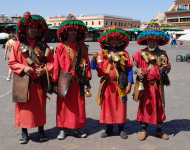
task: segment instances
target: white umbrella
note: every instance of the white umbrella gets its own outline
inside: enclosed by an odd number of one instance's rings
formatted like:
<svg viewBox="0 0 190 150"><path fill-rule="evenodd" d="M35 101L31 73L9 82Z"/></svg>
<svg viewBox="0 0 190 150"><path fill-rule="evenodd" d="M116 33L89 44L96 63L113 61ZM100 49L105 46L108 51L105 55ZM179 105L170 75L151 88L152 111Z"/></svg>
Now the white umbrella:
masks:
<svg viewBox="0 0 190 150"><path fill-rule="evenodd" d="M7 39L9 35L10 34L4 33L0 33L0 39Z"/></svg>

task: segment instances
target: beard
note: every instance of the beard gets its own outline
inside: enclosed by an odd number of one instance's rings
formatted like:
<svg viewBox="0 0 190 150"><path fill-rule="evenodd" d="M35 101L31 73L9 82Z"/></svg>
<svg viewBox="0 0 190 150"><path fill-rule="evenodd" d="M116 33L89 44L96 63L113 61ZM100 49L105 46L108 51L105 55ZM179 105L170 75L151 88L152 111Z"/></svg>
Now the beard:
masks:
<svg viewBox="0 0 190 150"><path fill-rule="evenodd" d="M156 46L152 48L148 45L148 46L149 51L153 51L157 48L157 44Z"/></svg>

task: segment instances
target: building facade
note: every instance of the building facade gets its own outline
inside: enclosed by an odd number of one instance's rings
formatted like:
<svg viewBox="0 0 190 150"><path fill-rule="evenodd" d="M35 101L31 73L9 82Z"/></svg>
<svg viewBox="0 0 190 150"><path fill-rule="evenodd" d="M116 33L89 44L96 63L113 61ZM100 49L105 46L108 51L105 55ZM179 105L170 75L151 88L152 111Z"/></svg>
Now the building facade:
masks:
<svg viewBox="0 0 190 150"><path fill-rule="evenodd" d="M88 15L90 16L84 15L83 14L79 16L76 18L82 21L89 27L97 28L101 28L103 30L111 26L115 26L121 28L140 28L141 23L140 20L136 20L131 18L125 17L116 16L110 15ZM53 26L59 26L66 18L66 16L56 16L54 17L46 17L46 20L47 24L51 24Z"/></svg>
<svg viewBox="0 0 190 150"><path fill-rule="evenodd" d="M165 17L163 14L163 26L170 27L176 27L186 29L190 29L190 0L176 0L174 4L165 12Z"/></svg>

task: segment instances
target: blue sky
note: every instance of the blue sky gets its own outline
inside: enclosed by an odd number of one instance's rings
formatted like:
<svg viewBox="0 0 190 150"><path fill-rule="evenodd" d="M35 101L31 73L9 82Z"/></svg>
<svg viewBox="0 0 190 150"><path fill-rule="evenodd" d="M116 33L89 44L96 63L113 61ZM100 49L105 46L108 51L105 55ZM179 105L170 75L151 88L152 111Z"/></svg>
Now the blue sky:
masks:
<svg viewBox="0 0 190 150"><path fill-rule="evenodd" d="M127 17L131 17L134 19L139 19L143 22L147 22L152 19L154 19L158 12L164 13L166 11L174 4L174 0L119 0L66 0L30 0L32 1L24 0L10 0L8 1L4 0L0 0L0 13L4 13L9 16L14 15L22 15L24 12L28 11L34 14L38 14L44 17L49 17L47 16L53 17L57 15L67 15L71 13L72 14L77 16L81 14L87 15L96 14L108 14L122 16Z"/></svg>

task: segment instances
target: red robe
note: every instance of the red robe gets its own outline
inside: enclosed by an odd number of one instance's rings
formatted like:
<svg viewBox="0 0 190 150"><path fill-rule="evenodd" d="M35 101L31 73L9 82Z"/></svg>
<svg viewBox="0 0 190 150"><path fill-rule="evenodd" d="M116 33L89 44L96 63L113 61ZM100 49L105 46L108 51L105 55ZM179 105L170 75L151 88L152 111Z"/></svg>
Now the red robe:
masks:
<svg viewBox="0 0 190 150"><path fill-rule="evenodd" d="M158 82L157 81L158 90L155 89L154 85L150 84L144 84L144 89L142 98L140 100L138 112L137 117L137 121L141 121L147 123L154 124L158 124L156 123L165 121L166 117L165 115L165 111L163 111L161 99L161 95L159 82L158 80L160 79L159 74L159 68L156 64L148 74L147 79L148 80L157 80ZM148 67L150 63L146 63L142 57L141 58L140 53L144 50L139 50L138 52L133 55L133 57L138 66L138 68L148 68ZM168 62L169 66L170 65L169 63L169 59Z"/></svg>
<svg viewBox="0 0 190 150"><path fill-rule="evenodd" d="M58 95L57 96L57 126L61 128L68 128L73 129L82 128L86 123L85 101L85 96L80 96L79 83L77 82L71 82L65 98L63 98ZM58 81L59 74L59 70L61 67L63 71L67 72L71 72L72 59L70 57L63 43L61 43L56 47L56 51L54 59L54 70L52 79L53 83ZM91 77L91 71L87 48L86 49L85 58L87 66L86 69L88 77L92 78ZM69 41L68 41L70 46L73 51L74 53L77 45L77 42L73 43ZM72 70L72 78L76 78L76 72Z"/></svg>
<svg viewBox="0 0 190 150"><path fill-rule="evenodd" d="M105 88L105 92L104 92L100 115L100 119L99 121L100 123L111 124L120 124L125 123L127 118L126 116L127 106L127 102L122 102L119 96L118 91L118 83L116 82L107 82ZM117 78L115 68L114 70L112 65L112 69L110 72L110 73L107 77L106 75L106 71L108 67L109 63L109 61L105 56L104 58L103 53L102 51L98 53L103 59L104 61L100 63L98 63L98 69L96 69L98 74L98 77L112 78L116 79ZM125 51L124 55L127 59L126 63L125 68L128 68L133 66L133 63L129 54Z"/></svg>
<svg viewBox="0 0 190 150"><path fill-rule="evenodd" d="M29 93L30 91L29 99L27 102L21 103L15 103L15 125L16 127L29 128L33 128L45 125L46 121L46 100L47 96L42 90L40 82L34 84L30 83L29 84ZM28 66L28 64L25 59L25 58L29 56L27 53L21 53L18 49L22 46L18 40L14 45L12 49L10 59L8 64L14 73L21 74L25 67L26 66ZM53 68L53 55L50 53L48 57L46 59L49 76L52 72ZM35 43L35 40L29 40L27 39L31 47L33 48ZM36 73L32 73L30 77L31 79L38 78L39 78ZM32 67L34 70L38 67L34 64L33 63ZM40 61L42 56L40 52L40 54L39 59ZM38 51L41 52L41 51L38 47Z"/></svg>

